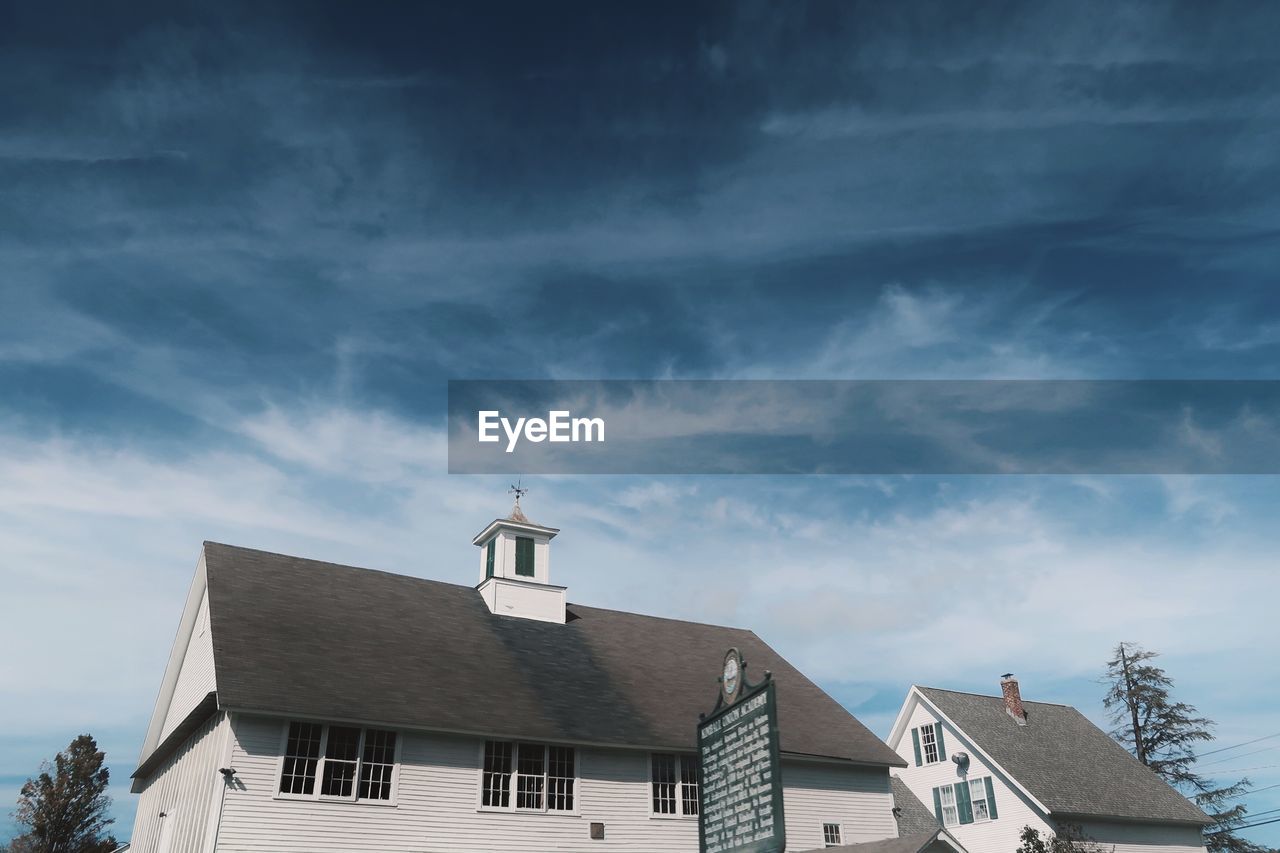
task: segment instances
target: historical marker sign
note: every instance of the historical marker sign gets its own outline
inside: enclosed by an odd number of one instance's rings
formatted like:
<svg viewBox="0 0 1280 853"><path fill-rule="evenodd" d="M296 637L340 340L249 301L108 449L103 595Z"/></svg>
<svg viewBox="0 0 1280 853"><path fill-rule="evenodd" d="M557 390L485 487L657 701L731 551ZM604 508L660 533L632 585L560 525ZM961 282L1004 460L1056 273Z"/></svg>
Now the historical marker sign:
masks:
<svg viewBox="0 0 1280 853"><path fill-rule="evenodd" d="M698 724L698 739L701 773L699 821L701 853L780 853L786 846L775 688L769 673L761 685L748 685L743 671L745 664L735 650L729 650L721 680L721 696L715 711Z"/></svg>

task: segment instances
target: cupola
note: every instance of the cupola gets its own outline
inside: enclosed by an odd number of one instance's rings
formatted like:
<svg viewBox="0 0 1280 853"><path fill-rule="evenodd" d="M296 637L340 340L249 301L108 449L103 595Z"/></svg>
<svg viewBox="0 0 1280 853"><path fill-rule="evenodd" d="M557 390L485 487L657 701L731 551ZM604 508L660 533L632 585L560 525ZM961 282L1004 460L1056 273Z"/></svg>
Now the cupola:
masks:
<svg viewBox="0 0 1280 853"><path fill-rule="evenodd" d="M560 530L531 522L521 510L518 493L515 505L507 518L495 519L473 538L473 543L480 548L480 579L477 589L491 612L498 615L560 623L565 621L565 587L551 584L549 572L550 542Z"/></svg>

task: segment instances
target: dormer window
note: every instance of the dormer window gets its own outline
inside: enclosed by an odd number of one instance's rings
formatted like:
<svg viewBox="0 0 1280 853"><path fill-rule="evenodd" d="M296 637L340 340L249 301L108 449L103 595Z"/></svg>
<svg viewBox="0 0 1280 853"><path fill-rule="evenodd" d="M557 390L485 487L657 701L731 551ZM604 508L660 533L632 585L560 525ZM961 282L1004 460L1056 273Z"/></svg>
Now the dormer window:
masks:
<svg viewBox="0 0 1280 853"><path fill-rule="evenodd" d="M515 574L522 577L535 577L535 560L534 556L535 542L531 537L516 537L516 551Z"/></svg>
<svg viewBox="0 0 1280 853"><path fill-rule="evenodd" d="M496 537L488 541L486 548L486 571L485 575L486 579L494 577L495 573Z"/></svg>

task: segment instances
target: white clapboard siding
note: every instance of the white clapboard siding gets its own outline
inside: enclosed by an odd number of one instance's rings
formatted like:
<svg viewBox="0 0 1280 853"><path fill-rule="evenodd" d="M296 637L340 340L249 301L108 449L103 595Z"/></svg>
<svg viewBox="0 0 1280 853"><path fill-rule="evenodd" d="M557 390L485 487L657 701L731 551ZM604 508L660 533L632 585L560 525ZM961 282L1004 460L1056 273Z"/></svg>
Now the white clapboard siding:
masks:
<svg viewBox="0 0 1280 853"><path fill-rule="evenodd" d="M206 592L201 600L199 610L184 654L172 697L167 708L159 739L163 741L207 695L215 690L214 657L211 635L208 597Z"/></svg>
<svg viewBox="0 0 1280 853"><path fill-rule="evenodd" d="M1096 841L1105 849L1114 848L1114 853L1194 853L1205 849L1201 830L1197 827L1162 824L1142 824L1096 821L1079 825L1084 835Z"/></svg>
<svg viewBox="0 0 1280 853"><path fill-rule="evenodd" d="M236 715L233 722L234 744L231 758L243 786L226 792L217 849L221 853L260 851L338 851L377 850L386 853L463 853L467 851L631 851L649 853L694 853L698 848L697 819L651 817L648 754L634 750L579 748L578 814L527 814L487 812L478 810L481 744L477 739L411 732L403 733L396 805L280 799L275 797L283 723L276 719ZM865 838L895 836L886 772L853 768L839 769L787 763L783 779L795 778L797 786L786 791L787 818L794 808L806 842L816 836L818 844L790 845L793 851L821 845L821 815L835 814ZM590 823L605 823L605 840L589 839ZM821 785L830 779L830 791Z"/></svg>
<svg viewBox="0 0 1280 853"><path fill-rule="evenodd" d="M916 767L911 729L939 722L923 703L917 703L898 742L891 745L909 766L893 771L901 776L907 786L932 813L934 808L932 791L934 787L987 776L992 778L998 817L986 822L946 827L970 853L1011 853L1018 848L1023 827L1032 826L1044 834L1054 832L1044 813L997 770L986 763L962 732L943 722L944 744L947 760ZM962 751L971 756L968 772L962 775L950 756Z"/></svg>
<svg viewBox="0 0 1280 853"><path fill-rule="evenodd" d="M883 769L842 767L805 762L786 762L783 767L785 824L788 850L818 850L824 846L823 823L838 823L841 828L841 841L845 844L896 837L897 829L892 813L893 804L887 772Z"/></svg>
<svg viewBox="0 0 1280 853"><path fill-rule="evenodd" d="M216 713L187 739L149 778L139 798L131 841L131 853L209 853L211 839L210 830L218 795L225 785L218 771L225 753L230 733L225 714ZM168 837L168 849L162 852L158 849L162 834Z"/></svg>

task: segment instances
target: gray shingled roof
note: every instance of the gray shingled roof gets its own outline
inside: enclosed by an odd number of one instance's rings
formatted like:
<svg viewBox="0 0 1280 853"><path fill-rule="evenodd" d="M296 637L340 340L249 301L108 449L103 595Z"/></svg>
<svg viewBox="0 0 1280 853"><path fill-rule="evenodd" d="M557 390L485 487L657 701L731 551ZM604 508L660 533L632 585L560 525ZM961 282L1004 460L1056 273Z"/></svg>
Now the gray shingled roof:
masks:
<svg viewBox="0 0 1280 853"><path fill-rule="evenodd" d="M776 680L782 751L878 765L905 766L898 756L842 707L750 631L639 615L570 604L567 624L553 624L491 614L474 588L212 543L204 543L218 694L221 707L529 739L639 747L693 749L698 714L712 710L717 694L717 677L725 649L738 647L749 664L748 677L757 681L769 669Z"/></svg>
<svg viewBox="0 0 1280 853"><path fill-rule="evenodd" d="M1071 706L1023 701L1028 723L1021 727L1007 713L1002 697L971 694L931 688L919 689L981 749L1057 816L1106 817L1205 824L1211 822L1204 813Z"/></svg>
<svg viewBox="0 0 1280 853"><path fill-rule="evenodd" d="M953 850L952 846L938 840L938 836L944 831L935 825L934 829L893 838L831 847L824 849L838 851L850 851L850 853L923 853L932 849L945 850Z"/></svg>
<svg viewBox="0 0 1280 853"><path fill-rule="evenodd" d="M895 806L895 817L899 836L906 836L935 831L941 827L934 812L916 797L901 778L895 775L890 780Z"/></svg>

